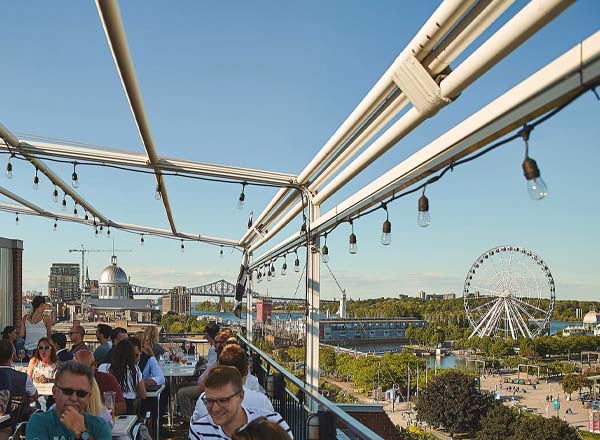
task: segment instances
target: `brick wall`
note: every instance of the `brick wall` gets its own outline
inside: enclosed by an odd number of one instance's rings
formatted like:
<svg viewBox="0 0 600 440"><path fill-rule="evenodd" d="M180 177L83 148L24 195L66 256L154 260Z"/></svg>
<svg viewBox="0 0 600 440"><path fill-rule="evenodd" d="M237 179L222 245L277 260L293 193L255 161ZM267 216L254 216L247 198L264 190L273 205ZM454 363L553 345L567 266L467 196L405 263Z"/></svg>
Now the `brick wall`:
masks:
<svg viewBox="0 0 600 440"><path fill-rule="evenodd" d="M13 270L13 319L12 319L14 327L20 328L22 317L22 249L18 248L12 248Z"/></svg>
<svg viewBox="0 0 600 440"><path fill-rule="evenodd" d="M382 437L387 440L401 440L400 434L398 432L386 412L365 412L351 411L350 414L351 415L363 424ZM338 420L338 428L344 429L347 427Z"/></svg>

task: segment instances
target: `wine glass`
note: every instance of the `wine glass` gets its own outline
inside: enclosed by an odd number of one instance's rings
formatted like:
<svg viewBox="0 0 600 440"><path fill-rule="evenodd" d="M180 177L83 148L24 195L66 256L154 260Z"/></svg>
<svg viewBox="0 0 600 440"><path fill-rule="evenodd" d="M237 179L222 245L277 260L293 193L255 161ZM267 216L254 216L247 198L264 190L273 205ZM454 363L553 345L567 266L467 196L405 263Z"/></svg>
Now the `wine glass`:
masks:
<svg viewBox="0 0 600 440"><path fill-rule="evenodd" d="M21 365L21 368L23 365L23 360L25 356L25 349L21 348L18 351L17 356L20 361Z"/></svg>

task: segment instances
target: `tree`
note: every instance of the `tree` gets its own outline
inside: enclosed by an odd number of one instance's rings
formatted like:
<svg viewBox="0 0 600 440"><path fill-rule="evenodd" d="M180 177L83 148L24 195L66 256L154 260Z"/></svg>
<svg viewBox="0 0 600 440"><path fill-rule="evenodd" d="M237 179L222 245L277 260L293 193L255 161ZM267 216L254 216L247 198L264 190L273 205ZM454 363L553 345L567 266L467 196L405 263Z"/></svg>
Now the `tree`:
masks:
<svg viewBox="0 0 600 440"><path fill-rule="evenodd" d="M546 418L539 416L521 416L518 420L514 433L510 440L527 440L531 439L542 440L554 440L558 439L565 440L577 440L580 438L575 428L573 428L567 423L556 417Z"/></svg>
<svg viewBox="0 0 600 440"><path fill-rule="evenodd" d="M425 421L435 427L443 427L453 434L457 432L474 432L478 430L480 421L493 404L493 396L488 393L481 393L476 387L473 376L459 371L451 370L439 375L429 382L421 393L416 406L418 419Z"/></svg>
<svg viewBox="0 0 600 440"><path fill-rule="evenodd" d="M516 412L507 406L499 404L493 406L481 420L481 430L477 433L476 440L493 440L510 438L514 433L516 426L518 416Z"/></svg>

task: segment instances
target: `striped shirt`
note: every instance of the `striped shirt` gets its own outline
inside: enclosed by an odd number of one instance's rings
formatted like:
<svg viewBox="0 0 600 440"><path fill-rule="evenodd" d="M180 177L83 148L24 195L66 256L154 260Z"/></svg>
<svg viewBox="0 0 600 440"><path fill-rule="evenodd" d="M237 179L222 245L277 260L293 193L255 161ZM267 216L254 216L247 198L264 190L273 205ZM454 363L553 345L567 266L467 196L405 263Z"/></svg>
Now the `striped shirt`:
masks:
<svg viewBox="0 0 600 440"><path fill-rule="evenodd" d="M230 440L230 437L226 435L219 425L216 425L209 414L208 414L196 421L190 424L189 437L190 440L214 440ZM264 416L269 420L280 425L288 434L292 440L293 440L293 435L290 428L281 415L275 412L259 409L251 409L245 408L242 404L242 408L245 412L247 417L247 423Z"/></svg>

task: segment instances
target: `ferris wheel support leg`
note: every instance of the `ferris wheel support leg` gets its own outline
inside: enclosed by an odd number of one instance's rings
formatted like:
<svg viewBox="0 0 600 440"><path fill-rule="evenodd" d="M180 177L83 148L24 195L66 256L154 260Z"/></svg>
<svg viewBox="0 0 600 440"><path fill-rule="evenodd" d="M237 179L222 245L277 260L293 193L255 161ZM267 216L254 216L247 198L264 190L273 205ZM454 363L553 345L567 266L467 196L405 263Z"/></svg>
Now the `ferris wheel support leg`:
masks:
<svg viewBox="0 0 600 440"><path fill-rule="evenodd" d="M530 330L521 313L517 313L516 315L520 318L523 329L524 327L524 332L522 329L522 333L524 337L534 338ZM513 302L512 306L523 312L531 318L533 318L527 311L520 306L518 302L514 301Z"/></svg>
<svg viewBox="0 0 600 440"><path fill-rule="evenodd" d="M506 315L506 319L507 319L509 325L512 338L513 339L517 339L515 333L513 325L511 313L511 309L509 309L509 303L506 299L504 302L504 307Z"/></svg>
<svg viewBox="0 0 600 440"><path fill-rule="evenodd" d="M484 336L491 336L495 329L497 329L498 322L502 314L503 310L503 303L506 299L501 299L498 303L495 309L494 313L486 326L484 330Z"/></svg>
<svg viewBox="0 0 600 440"><path fill-rule="evenodd" d="M480 321L475 327L469 338L474 337L472 336L476 335L480 337L484 335L480 332L480 330L481 326L486 322L488 317L493 313L494 309L498 306L499 300L496 300L496 302L481 319Z"/></svg>

